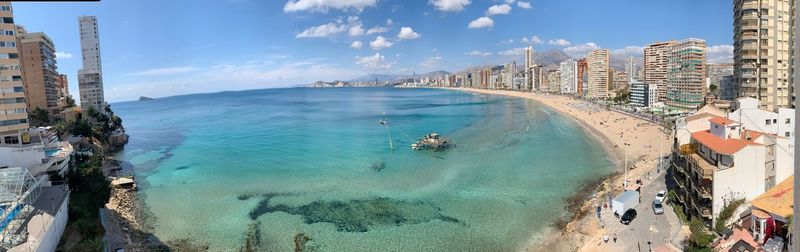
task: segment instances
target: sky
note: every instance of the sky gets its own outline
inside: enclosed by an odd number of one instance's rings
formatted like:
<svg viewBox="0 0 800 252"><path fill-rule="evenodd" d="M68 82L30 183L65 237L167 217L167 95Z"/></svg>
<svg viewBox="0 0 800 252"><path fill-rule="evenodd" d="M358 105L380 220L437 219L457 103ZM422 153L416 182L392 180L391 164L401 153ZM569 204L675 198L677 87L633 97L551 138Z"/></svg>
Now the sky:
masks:
<svg viewBox="0 0 800 252"><path fill-rule="evenodd" d="M77 71L81 66L78 15L95 15L98 20L101 56L106 100L113 102L133 100L140 96L159 97L196 93L294 86L321 80L346 80L373 73L388 74L422 73L439 70L454 72L473 66L500 64L514 60L521 64L524 46L533 46L535 51L562 50L573 58L580 58L593 48L609 48L615 57L641 56L643 46L658 41L697 38L707 40L709 63L732 62L732 1L714 0L701 1L693 0L650 1L630 0L548 0L515 1L511 0L422 0L412 1L390 0L224 0L214 1L105 0L98 2L45 2L13 3L15 23L25 26L29 32L44 32L55 42L59 72L69 75L72 96L78 98Z"/></svg>

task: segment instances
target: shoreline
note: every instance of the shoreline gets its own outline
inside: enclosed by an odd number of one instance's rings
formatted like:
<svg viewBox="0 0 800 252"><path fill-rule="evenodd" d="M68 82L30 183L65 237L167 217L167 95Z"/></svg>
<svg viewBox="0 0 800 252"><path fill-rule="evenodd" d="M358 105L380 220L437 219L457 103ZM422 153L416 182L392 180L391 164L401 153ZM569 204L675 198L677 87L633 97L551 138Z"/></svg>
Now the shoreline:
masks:
<svg viewBox="0 0 800 252"><path fill-rule="evenodd" d="M558 221L552 225L553 229L545 229L548 233L544 235L532 235L522 251L593 251L598 250L594 242L600 239L601 223L591 214L594 208L606 201L608 196L622 191L622 185L626 175L624 171L625 151L617 147L629 142L628 158L628 181L632 183L637 178L642 178L657 166L657 162L658 150L653 153L651 144L654 138L657 143L659 135L669 144L668 136L657 130L658 125L620 113L608 110L598 105L592 105L587 101L565 96L502 90L489 90L469 88L440 88L473 93L505 96L533 100L575 121L590 135L600 142L615 167L612 173L602 177L582 183L574 194L565 200L567 205L565 210L571 214L566 222ZM624 132L630 132L631 128L638 129L643 125L645 130L640 130L634 138L624 136ZM662 149L661 156L668 152ZM584 107L590 111L580 111ZM614 131L621 132L616 135Z"/></svg>

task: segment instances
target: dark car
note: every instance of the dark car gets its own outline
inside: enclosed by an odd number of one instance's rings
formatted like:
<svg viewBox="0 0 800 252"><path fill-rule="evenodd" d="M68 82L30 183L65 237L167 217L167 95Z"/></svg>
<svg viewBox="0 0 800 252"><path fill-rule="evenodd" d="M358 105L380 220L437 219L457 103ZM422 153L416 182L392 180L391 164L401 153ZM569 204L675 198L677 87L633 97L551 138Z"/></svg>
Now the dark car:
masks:
<svg viewBox="0 0 800 252"><path fill-rule="evenodd" d="M636 210L634 209L628 209L623 215L620 220L622 224L628 225L630 223L636 218L637 214Z"/></svg>

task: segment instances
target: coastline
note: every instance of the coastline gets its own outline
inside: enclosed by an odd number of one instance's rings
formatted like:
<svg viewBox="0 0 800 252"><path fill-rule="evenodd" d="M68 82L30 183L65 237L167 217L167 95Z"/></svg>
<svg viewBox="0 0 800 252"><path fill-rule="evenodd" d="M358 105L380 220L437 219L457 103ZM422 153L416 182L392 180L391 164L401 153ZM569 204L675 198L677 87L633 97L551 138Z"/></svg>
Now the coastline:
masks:
<svg viewBox="0 0 800 252"><path fill-rule="evenodd" d="M575 194L567 199L567 209L572 215L567 223L554 223L555 229L545 235L533 235L522 250L527 251L595 251L602 250L594 245L601 240L601 223L591 214L595 207L605 202L610 195L614 195L622 191L623 182L627 176L629 182L644 178L657 168L659 153L659 146L652 147L652 143L658 143L660 135L662 142L661 156L669 152L669 137L661 132L658 125L595 105L575 98L564 96L500 90L489 90L469 88L441 88L482 94L499 95L533 100L546 106L561 114L573 119L584 128L585 132L600 141L609 158L615 165L614 173L582 184ZM625 143L629 144L627 156L629 169L626 175L623 167L626 159L625 150L621 148ZM636 136L629 134L625 136L624 132L637 132Z"/></svg>

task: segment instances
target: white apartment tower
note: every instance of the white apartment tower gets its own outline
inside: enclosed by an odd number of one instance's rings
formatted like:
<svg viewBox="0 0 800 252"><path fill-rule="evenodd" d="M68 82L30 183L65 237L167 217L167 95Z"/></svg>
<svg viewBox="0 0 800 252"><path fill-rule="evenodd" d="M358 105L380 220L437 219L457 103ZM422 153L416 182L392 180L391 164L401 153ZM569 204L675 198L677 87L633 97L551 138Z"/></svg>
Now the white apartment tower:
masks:
<svg viewBox="0 0 800 252"><path fill-rule="evenodd" d="M79 22L80 38L82 61L82 68L78 72L78 78L80 93L81 108L86 109L93 107L100 112L104 111L105 103L104 96L101 61L99 45L99 38L97 26L97 20L95 16L81 16L78 18Z"/></svg>
<svg viewBox="0 0 800 252"><path fill-rule="evenodd" d="M629 82L631 82L636 79L635 76L636 78L637 71L634 57L629 57L626 63L626 74L627 74L629 78Z"/></svg>
<svg viewBox="0 0 800 252"><path fill-rule="evenodd" d="M560 80L560 88L561 93L566 94L572 94L576 93L577 89L577 62L571 59L567 59L559 64L559 70L561 75Z"/></svg>
<svg viewBox="0 0 800 252"><path fill-rule="evenodd" d="M14 22L12 9L10 2L0 2L0 29L2 29L2 33L0 33L0 67L3 67L0 71L0 144L17 144L26 142L26 131L29 127L26 100L20 65L19 53L17 45L16 28Z"/></svg>
<svg viewBox="0 0 800 252"><path fill-rule="evenodd" d="M528 90L533 90L534 88L533 79L534 81L533 70L534 63L533 54L533 50L531 46L529 46L525 48L525 60L524 65L525 87L521 89Z"/></svg>

